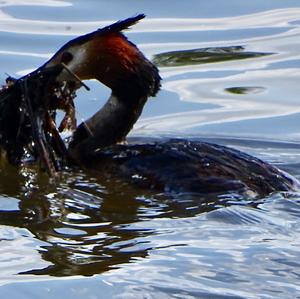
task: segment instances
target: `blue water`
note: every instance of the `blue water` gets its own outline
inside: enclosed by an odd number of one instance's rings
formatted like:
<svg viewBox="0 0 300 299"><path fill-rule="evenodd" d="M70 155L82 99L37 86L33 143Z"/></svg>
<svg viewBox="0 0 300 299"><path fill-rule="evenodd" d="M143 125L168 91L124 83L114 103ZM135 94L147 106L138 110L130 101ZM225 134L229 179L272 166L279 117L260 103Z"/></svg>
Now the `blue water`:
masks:
<svg viewBox="0 0 300 299"><path fill-rule="evenodd" d="M53 181L33 167L27 166L17 169L1 160L0 173L0 298L260 298L300 298L300 194L296 192L272 194L255 202L230 198L212 198L202 201L195 197L179 196L171 198L153 191L139 189L125 182L102 178L100 174L82 171L61 174L59 180ZM166 137L180 137L207 140L237 148L264 159L300 179L300 107L299 103L300 85L300 4L298 0L242 1L235 0L187 1L104 1L100 0L56 1L0 0L0 79L3 83L7 74L18 77L43 64L60 46L73 37L96 29L116 20L144 12L148 17L125 34L140 47L149 59L168 52L210 48L219 51L225 47L243 47L243 51L251 54L249 58L190 64L187 59L182 65L170 65L159 67L163 80L162 89L157 98L149 100L141 118L130 135L139 138ZM92 91L81 90L76 100L79 120L88 117L104 103L110 92L106 87L92 81L87 83ZM240 89L244 93L232 93Z"/></svg>

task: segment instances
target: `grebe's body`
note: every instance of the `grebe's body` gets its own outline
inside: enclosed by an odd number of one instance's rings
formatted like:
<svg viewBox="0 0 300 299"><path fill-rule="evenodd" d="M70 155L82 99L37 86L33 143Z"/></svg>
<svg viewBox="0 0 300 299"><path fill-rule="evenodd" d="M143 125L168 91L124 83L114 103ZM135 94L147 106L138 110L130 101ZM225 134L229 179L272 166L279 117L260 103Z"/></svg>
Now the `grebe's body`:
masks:
<svg viewBox="0 0 300 299"><path fill-rule="evenodd" d="M240 151L220 145L198 141L193 141L178 139L173 140L141 143L141 141L130 144L109 146L95 152L84 165L110 175L116 175L133 182L140 186L166 192L185 193L196 193L201 195L218 194L235 194L251 198L265 196L276 191L286 191L296 189L297 181L292 177L273 166L261 160Z"/></svg>
<svg viewBox="0 0 300 299"><path fill-rule="evenodd" d="M178 140L156 143L120 145L139 117L148 97L156 95L159 89L161 80L157 68L120 32L144 18L144 14L122 21L75 39L63 46L43 67L50 67L62 62L68 66L70 70L83 80L95 78L112 89L112 93L110 99L95 115L80 125L74 133L69 148L70 155L77 164L99 169L100 173L109 173L124 176L145 186L167 191L207 193L222 193L233 192L263 196L275 191L286 191L296 188L297 183L278 169L260 160L239 151L222 146L207 143ZM61 73L59 80L72 80L65 71Z"/></svg>

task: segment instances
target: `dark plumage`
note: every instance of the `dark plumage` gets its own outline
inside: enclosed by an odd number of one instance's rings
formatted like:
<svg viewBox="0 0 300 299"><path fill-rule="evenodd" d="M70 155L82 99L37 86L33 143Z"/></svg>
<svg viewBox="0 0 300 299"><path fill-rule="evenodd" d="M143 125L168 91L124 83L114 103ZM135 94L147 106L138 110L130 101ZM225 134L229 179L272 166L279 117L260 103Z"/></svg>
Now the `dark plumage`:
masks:
<svg viewBox="0 0 300 299"><path fill-rule="evenodd" d="M189 192L202 194L208 194L217 193L222 194L231 192L241 194L252 197L255 196L264 196L272 192L293 190L297 185L296 180L269 164L261 160L240 151L227 147L215 144L198 141L176 140L177 139L163 142L121 145L115 145L104 148L100 151L96 152L94 156L87 165L100 171L118 175L131 180L144 187L165 191L174 192Z"/></svg>

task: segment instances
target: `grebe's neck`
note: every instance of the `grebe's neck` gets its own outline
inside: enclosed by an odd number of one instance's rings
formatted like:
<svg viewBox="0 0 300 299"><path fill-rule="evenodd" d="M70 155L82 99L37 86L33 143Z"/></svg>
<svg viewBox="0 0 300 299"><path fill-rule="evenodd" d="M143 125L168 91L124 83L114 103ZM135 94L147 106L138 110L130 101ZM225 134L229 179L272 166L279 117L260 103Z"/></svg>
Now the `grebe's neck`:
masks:
<svg viewBox="0 0 300 299"><path fill-rule="evenodd" d="M145 96L138 98L127 100L118 97L112 93L110 97L104 106L90 118L80 125L74 133L69 149L70 153L74 160L85 160L94 154L97 149L124 141L126 137L141 114L144 106L147 100L147 96Z"/></svg>
<svg viewBox="0 0 300 299"><path fill-rule="evenodd" d="M112 94L105 105L93 116L77 128L69 147L71 156L75 157L74 160L81 160L92 155L96 149L115 144L125 139L125 138L139 117L148 98L156 95L160 88L160 80L159 71L153 63L147 59L139 49L123 35L121 31L128 28L145 16L139 14L138 16L121 21L104 28L78 38L71 41L62 47L43 67L48 67L62 63L67 66L69 70L82 80L96 79L108 87L112 90ZM57 78L58 81L71 81L75 79L64 69Z"/></svg>

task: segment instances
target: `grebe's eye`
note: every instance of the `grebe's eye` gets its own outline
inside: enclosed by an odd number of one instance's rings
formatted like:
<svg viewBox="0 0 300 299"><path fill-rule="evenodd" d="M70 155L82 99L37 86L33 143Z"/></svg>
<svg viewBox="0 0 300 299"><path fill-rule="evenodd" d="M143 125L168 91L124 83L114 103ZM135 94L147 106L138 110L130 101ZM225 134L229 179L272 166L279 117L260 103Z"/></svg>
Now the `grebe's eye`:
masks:
<svg viewBox="0 0 300 299"><path fill-rule="evenodd" d="M66 64L70 62L73 58L73 55L69 52L64 52L61 57L61 62Z"/></svg>

